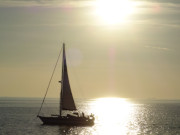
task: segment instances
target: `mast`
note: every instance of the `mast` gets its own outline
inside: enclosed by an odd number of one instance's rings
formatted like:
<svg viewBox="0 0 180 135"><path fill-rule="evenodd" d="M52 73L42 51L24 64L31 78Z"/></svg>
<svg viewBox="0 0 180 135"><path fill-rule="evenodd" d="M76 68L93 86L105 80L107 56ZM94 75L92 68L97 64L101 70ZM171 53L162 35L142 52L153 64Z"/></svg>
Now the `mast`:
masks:
<svg viewBox="0 0 180 135"><path fill-rule="evenodd" d="M62 72L61 85L60 99L60 111L59 109L60 113L60 117L62 114L62 102L63 92L63 88L64 74L64 65L65 57L64 59L65 54L64 56L65 50L65 43L63 43L63 48L62 61Z"/></svg>
<svg viewBox="0 0 180 135"><path fill-rule="evenodd" d="M62 110L67 110L72 111L77 110L76 107L73 97L71 90L69 79L68 74L67 64L66 59L65 49L65 45L63 42L63 49L62 64L62 75L61 86L60 101L60 117L62 114Z"/></svg>

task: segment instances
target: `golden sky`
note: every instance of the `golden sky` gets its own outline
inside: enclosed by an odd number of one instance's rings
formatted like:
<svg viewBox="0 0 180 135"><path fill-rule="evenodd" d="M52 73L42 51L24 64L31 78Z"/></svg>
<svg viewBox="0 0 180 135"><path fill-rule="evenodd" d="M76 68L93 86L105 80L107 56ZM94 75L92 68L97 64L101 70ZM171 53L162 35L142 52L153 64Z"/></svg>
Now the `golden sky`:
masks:
<svg viewBox="0 0 180 135"><path fill-rule="evenodd" d="M62 43L65 42L66 46L69 76L72 89L74 96L82 98L108 97L143 98L153 98L180 99L180 86L179 82L180 78L180 37L180 4L178 0L159 0L158 2L154 0L103 0L77 0L79 1L69 0L65 1L59 0L54 0L50 1L44 0L5 0L7 1L0 0L0 92L0 96L4 97L43 97ZM57 97L59 87L56 80L48 95L50 97ZM59 72L57 74L61 75L61 70L59 66Z"/></svg>

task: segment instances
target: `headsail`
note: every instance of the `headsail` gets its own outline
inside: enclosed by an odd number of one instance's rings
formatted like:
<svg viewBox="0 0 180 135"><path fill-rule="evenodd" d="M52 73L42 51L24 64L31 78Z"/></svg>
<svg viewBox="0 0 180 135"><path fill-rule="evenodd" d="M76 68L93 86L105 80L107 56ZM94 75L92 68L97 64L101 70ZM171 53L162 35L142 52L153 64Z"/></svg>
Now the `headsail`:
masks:
<svg viewBox="0 0 180 135"><path fill-rule="evenodd" d="M65 44L63 44L63 58L62 73L62 82L61 93L60 97L61 96L60 110L60 114L61 114L61 110L77 110L75 104L72 94L70 85L68 75L67 66L66 59L65 48Z"/></svg>

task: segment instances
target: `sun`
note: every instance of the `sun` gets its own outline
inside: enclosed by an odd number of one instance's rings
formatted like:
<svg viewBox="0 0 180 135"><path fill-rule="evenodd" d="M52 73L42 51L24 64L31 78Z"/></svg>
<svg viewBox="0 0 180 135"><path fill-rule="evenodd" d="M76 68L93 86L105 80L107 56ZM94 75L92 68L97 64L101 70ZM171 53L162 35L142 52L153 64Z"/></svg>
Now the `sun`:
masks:
<svg viewBox="0 0 180 135"><path fill-rule="evenodd" d="M129 0L97 0L95 6L96 4L96 10L95 8L96 15L102 19L104 23L111 24L115 24L124 22L129 16L135 12L135 6L133 2Z"/></svg>

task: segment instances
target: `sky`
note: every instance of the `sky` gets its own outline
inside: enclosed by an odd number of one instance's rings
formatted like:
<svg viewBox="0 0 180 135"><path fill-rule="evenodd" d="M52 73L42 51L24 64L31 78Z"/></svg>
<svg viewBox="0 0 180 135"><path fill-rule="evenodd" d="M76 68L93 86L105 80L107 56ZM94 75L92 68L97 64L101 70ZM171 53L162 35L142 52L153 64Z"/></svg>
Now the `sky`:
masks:
<svg viewBox="0 0 180 135"><path fill-rule="evenodd" d="M133 0L129 1L119 0L120 1L112 0L45 0L0 0L0 97L43 97L45 93L52 71L63 42L66 42L66 48L68 65L68 69L71 86L74 97L81 98L113 97L130 98L135 98L180 99L180 44L180 10L180 2L177 0ZM55 77L47 97L57 97L60 87L56 80L61 79L61 67L60 65L55 73L60 76Z"/></svg>

